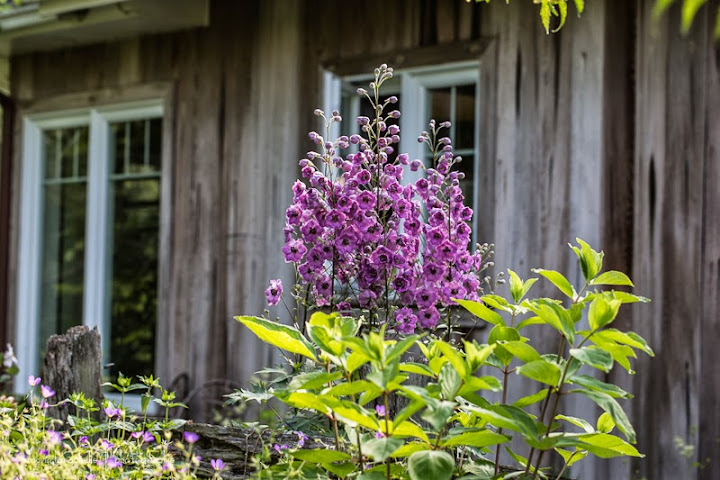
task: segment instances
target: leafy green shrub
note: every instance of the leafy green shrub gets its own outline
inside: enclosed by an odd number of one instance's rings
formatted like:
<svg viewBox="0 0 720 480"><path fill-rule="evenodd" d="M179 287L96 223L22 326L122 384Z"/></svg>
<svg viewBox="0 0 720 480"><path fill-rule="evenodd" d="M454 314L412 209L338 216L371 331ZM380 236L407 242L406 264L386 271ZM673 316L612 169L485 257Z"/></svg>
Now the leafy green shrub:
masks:
<svg viewBox="0 0 720 480"><path fill-rule="evenodd" d="M574 247L585 282L578 290L557 271L538 269L534 271L551 282L568 298L568 304L549 298L525 299L536 278L524 281L510 270L510 300L494 294L484 295L480 301L455 300L473 314L492 325L487 344L466 341L457 346L436 338L410 335L398 340L387 340L384 326L358 337L362 319L318 312L309 319L307 337L295 328L258 317L237 317L240 322L269 344L301 356L319 368L296 375L284 389L270 389L268 393L296 410L310 410L327 418L334 445L322 450L287 449L276 465L265 465L257 478L284 478L294 472L305 477L375 478L448 479L456 475L477 479L547 477L540 467L545 453L554 450L570 466L590 454L603 458L622 456L641 456L634 446L635 432L617 399L631 398L630 393L587 374L594 369L608 373L616 362L631 372L630 360L638 349L652 356L652 351L638 334L610 328L622 304L648 300L622 291L601 291L600 286L632 286L629 277L615 270L601 273L602 255L580 240ZM583 419L562 414L559 400L566 395L584 395L605 411L598 419ZM522 334L536 326L555 329L560 340L556 354L540 354ZM502 473L497 461L501 446L513 437L521 438L529 450L527 457L507 449L520 470ZM541 385L536 394L508 402L508 383L519 374ZM403 354L415 344L423 353L424 362L403 362ZM406 397L407 405L395 413L389 407L391 395ZM490 403L480 392L487 391L501 392L502 402ZM421 375L429 381L424 387L407 383L409 375ZM483 367L497 370L501 376L475 374ZM530 406L541 403L541 415L529 414ZM616 427L625 439L612 433Z"/></svg>

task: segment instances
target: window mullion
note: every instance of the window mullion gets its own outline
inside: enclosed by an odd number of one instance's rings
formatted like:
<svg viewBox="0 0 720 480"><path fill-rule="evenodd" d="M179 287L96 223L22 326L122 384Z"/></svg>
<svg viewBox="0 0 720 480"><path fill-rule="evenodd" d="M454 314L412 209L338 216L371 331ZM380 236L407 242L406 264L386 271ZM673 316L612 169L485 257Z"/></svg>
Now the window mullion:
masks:
<svg viewBox="0 0 720 480"><path fill-rule="evenodd" d="M106 119L94 110L91 114L88 171L87 215L86 224L86 245L83 323L89 327L97 327L101 334L104 357L108 354L109 332L105 331L107 323L107 303L108 241L108 203L109 179L108 151L109 127Z"/></svg>

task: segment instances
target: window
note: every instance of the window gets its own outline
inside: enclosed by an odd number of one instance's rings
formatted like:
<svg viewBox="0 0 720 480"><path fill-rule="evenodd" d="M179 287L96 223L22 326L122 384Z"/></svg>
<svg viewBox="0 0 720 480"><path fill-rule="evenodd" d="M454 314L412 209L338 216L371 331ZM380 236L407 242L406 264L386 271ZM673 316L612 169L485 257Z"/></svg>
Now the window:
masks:
<svg viewBox="0 0 720 480"><path fill-rule="evenodd" d="M384 84L381 93L385 98L394 95L399 98L401 135L400 152L407 152L411 159L416 158L428 160L430 156L425 145L419 144L416 140L421 131L427 130L430 118L440 122L449 120L452 125L448 133L453 142L454 152L464 160L458 166L465 175L465 179L461 184L467 203L477 211L478 199L478 182L479 116L479 62L460 63L395 71L392 79ZM363 101L356 93L358 87L368 88L371 77L365 76L338 77L329 72L325 75L324 103L326 111L339 110L344 117L342 133L336 128L332 135L359 133L359 129L354 120L359 115L375 117L367 100ZM415 181L421 173L407 170L404 177L406 181ZM472 231L477 232L477 215L473 215ZM473 233L473 243L477 240Z"/></svg>
<svg viewBox="0 0 720 480"><path fill-rule="evenodd" d="M145 102L113 108L93 109L48 115L36 115L25 118L21 209L17 344L24 355L20 357L22 377L38 373L47 337L79 324L98 327L102 335L104 363L113 365L106 373L113 379L119 371L127 375L149 374L154 371L155 330L157 305L158 255L161 185L162 105L158 102ZM24 390L23 381L18 379L17 390Z"/></svg>

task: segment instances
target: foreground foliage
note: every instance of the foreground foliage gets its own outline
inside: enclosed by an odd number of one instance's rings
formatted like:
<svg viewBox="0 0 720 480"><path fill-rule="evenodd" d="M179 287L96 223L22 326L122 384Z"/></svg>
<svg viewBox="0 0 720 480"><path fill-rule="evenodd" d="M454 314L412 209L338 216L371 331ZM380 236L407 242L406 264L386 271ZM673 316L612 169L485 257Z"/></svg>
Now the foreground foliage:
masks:
<svg viewBox="0 0 720 480"><path fill-rule="evenodd" d="M173 441L173 431L181 427L185 421L168 419L168 410L181 405L174 401L174 393L163 390L159 397L154 397L152 391L160 385L152 376L141 378L141 383L134 384L121 375L117 384L110 385L123 394L137 390L143 390L142 411L138 417L129 409L106 400L101 407L80 393L55 404L51 403L55 394L49 386L40 385L40 379L32 376L28 379L31 389L24 401L18 404L12 397L5 397L0 404L0 471L2 478L23 479L82 479L86 480L159 478L184 480L197 478L200 458L193 454L193 444L198 441L198 435L183 431L182 441ZM50 417L48 410L66 404L72 405L75 414L69 416L65 424ZM147 416L147 408L152 401L165 410L165 419L154 419ZM212 459L211 464L215 471L212 478L219 479L225 466L221 459Z"/></svg>

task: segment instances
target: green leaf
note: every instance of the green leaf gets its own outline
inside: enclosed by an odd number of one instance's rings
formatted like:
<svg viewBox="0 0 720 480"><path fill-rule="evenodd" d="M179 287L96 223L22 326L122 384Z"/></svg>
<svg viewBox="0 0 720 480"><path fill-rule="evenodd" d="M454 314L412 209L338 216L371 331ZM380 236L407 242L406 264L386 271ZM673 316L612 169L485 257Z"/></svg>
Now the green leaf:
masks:
<svg viewBox="0 0 720 480"><path fill-rule="evenodd" d="M601 458L611 458L621 456L645 457L641 454L633 446L616 436L604 433L593 433L591 434L585 434L578 436L583 448L587 450L591 453Z"/></svg>
<svg viewBox="0 0 720 480"><path fill-rule="evenodd" d="M719 40L720 38L720 10L719 10L716 15L716 22L714 30L713 36L715 40Z"/></svg>
<svg viewBox="0 0 720 480"><path fill-rule="evenodd" d="M541 401L546 398L550 390L549 388L545 388L534 394L527 396L521 398L514 402L513 406L520 408L523 408Z"/></svg>
<svg viewBox="0 0 720 480"><path fill-rule="evenodd" d="M569 281L560 273L556 271L552 270L548 270L537 268L532 270L533 272L541 275L550 281L554 285L564 294L569 298L574 299L577 294Z"/></svg>
<svg viewBox="0 0 720 480"><path fill-rule="evenodd" d="M383 462L402 446L404 442L402 439L390 437L388 438L383 437L383 438L372 439L367 441L362 444L363 453L367 454L377 462Z"/></svg>
<svg viewBox="0 0 720 480"><path fill-rule="evenodd" d="M327 404L323 401L324 397L310 392L300 392L276 391L275 396L285 403L295 408L313 410L325 415L330 415L330 409Z"/></svg>
<svg viewBox="0 0 720 480"><path fill-rule="evenodd" d="M443 354L457 371L461 378L465 378L468 374L466 362L458 352L456 348L445 342L440 340L438 340L433 343Z"/></svg>
<svg viewBox="0 0 720 480"><path fill-rule="evenodd" d="M339 419L351 425L351 426L360 425L374 431L379 431L379 426L372 413L357 404L347 401L342 401L335 405L332 406L333 411Z"/></svg>
<svg viewBox="0 0 720 480"><path fill-rule="evenodd" d="M346 362L346 366L348 373L352 373L358 368L371 360L367 355L360 351L353 351L347 358Z"/></svg>
<svg viewBox="0 0 720 480"><path fill-rule="evenodd" d="M490 332L488 336L488 344L495 344L494 355L506 366L510 364L513 358L513 354L508 351L498 342L513 341L518 341L522 338L519 333L515 328L497 325Z"/></svg>
<svg viewBox="0 0 720 480"><path fill-rule="evenodd" d="M342 383L334 386L322 392L326 395L336 396L334 397L356 395L367 391L374 390L379 394L381 391L377 386L365 380L358 380L348 383Z"/></svg>
<svg viewBox="0 0 720 480"><path fill-rule="evenodd" d="M517 304L519 304L524 296L525 296L531 287L537 280L536 278L531 278L524 282L512 269L508 269L510 276L510 291L514 301Z"/></svg>
<svg viewBox="0 0 720 480"><path fill-rule="evenodd" d="M681 30L683 34L687 34L690 30L693 20L695 17L697 12L701 6L707 2L707 0L684 0L682 8L682 13Z"/></svg>
<svg viewBox="0 0 720 480"><path fill-rule="evenodd" d="M578 12L578 16L580 16L584 10L584 0L575 0L575 5Z"/></svg>
<svg viewBox="0 0 720 480"><path fill-rule="evenodd" d="M345 478L350 474L356 471L357 465L353 462L343 462L341 463L322 463L321 466L326 470L336 475L341 478Z"/></svg>
<svg viewBox="0 0 720 480"><path fill-rule="evenodd" d="M600 332L596 332L593 336L593 342L596 338L601 341L614 342L626 345L633 348L641 350L650 356L654 356L653 350L649 347L644 339L634 332L628 332L626 333L616 329L607 329Z"/></svg>
<svg viewBox="0 0 720 480"><path fill-rule="evenodd" d="M435 400L434 402L428 402L428 406L425 411L421 414L421 418L431 424L436 432L441 431L446 425L448 420L453 413L454 409L457 404L455 402L445 401L439 401Z"/></svg>
<svg viewBox="0 0 720 480"><path fill-rule="evenodd" d="M491 294L487 294L482 297L482 301L489 307L497 310L501 310L512 315L513 309L512 305L508 303L506 299L498 295Z"/></svg>
<svg viewBox="0 0 720 480"><path fill-rule="evenodd" d="M321 463L337 462L338 461L349 460L352 458L349 454L335 450L317 449L303 449L305 450L289 451L290 455L296 459L316 464Z"/></svg>
<svg viewBox="0 0 720 480"><path fill-rule="evenodd" d="M556 448L555 451L557 451L563 458L568 467L581 460L587 456L588 452L585 450L577 449L573 452L559 448Z"/></svg>
<svg viewBox="0 0 720 480"><path fill-rule="evenodd" d="M676 1L674 0L656 0L653 10L653 15L656 19Z"/></svg>
<svg viewBox="0 0 720 480"><path fill-rule="evenodd" d="M495 349L495 345L486 345L480 348L475 341L471 342L464 340L463 341L465 348L466 359L469 367L468 373L471 374L484 364L488 357Z"/></svg>
<svg viewBox="0 0 720 480"><path fill-rule="evenodd" d="M407 443L394 452L391 456L393 458L405 458L418 451L428 450L430 446L425 443Z"/></svg>
<svg viewBox="0 0 720 480"><path fill-rule="evenodd" d="M517 324L516 328L517 330L521 330L523 328L527 326L534 325L543 325L547 323L538 316L534 316L523 320Z"/></svg>
<svg viewBox="0 0 720 480"><path fill-rule="evenodd" d="M455 301L471 313L476 316L494 325L500 325L504 326L505 322L501 316L483 304L482 297L480 302L475 301L456 299Z"/></svg>
<svg viewBox="0 0 720 480"><path fill-rule="evenodd" d="M408 459L408 472L411 480L426 480L430 479L437 480L449 480L452 476L455 470L455 460L451 455L444 451L426 450L413 453Z"/></svg>
<svg viewBox="0 0 720 480"><path fill-rule="evenodd" d="M542 0L540 11L540 15L542 24L547 34L549 34L550 28L550 24L551 10L549 0Z"/></svg>
<svg viewBox="0 0 720 480"><path fill-rule="evenodd" d="M563 0L558 3L557 4L559 12L560 20L560 22L557 28L552 31L554 32L558 32L565 24L567 16L567 4L565 0Z"/></svg>
<svg viewBox="0 0 720 480"><path fill-rule="evenodd" d="M591 248L587 243L577 237L576 240L581 248L571 245L570 246L577 255L584 278L588 283L597 276L597 274L601 271L604 254L603 252L598 252Z"/></svg>
<svg viewBox="0 0 720 480"><path fill-rule="evenodd" d="M483 431L468 432L459 434L459 435L448 438L441 442L441 446L444 448L456 446L469 446L479 448L483 448L489 446L507 442L511 439L509 436L498 434L489 430L481 430Z"/></svg>
<svg viewBox="0 0 720 480"><path fill-rule="evenodd" d="M429 439L427 435L423 429L414 423L406 421L392 427L392 436L405 437L412 436L420 439L429 444Z"/></svg>
<svg viewBox="0 0 720 480"><path fill-rule="evenodd" d="M503 348L509 352L515 357L524 362L530 362L540 360L541 358L540 354L531 346L526 343L517 340L513 341L504 342L500 344Z"/></svg>
<svg viewBox="0 0 720 480"><path fill-rule="evenodd" d="M592 285L603 285L626 286L634 287L634 285L630 279L627 275L621 272L617 271L608 271L601 274L595 278L589 283Z"/></svg>
<svg viewBox="0 0 720 480"><path fill-rule="evenodd" d="M529 362L517 368L516 372L526 377L551 386L553 387L557 387L560 381L562 374L560 367L555 363L543 359L532 362Z"/></svg>
<svg viewBox="0 0 720 480"><path fill-rule="evenodd" d="M258 317L244 316L238 316L234 318L245 325L263 341L284 350L305 356L315 361L317 358L313 346L299 331L292 327Z"/></svg>
<svg viewBox="0 0 720 480"><path fill-rule="evenodd" d="M562 333L570 344L574 344L575 338L575 326L569 312L556 302L548 299L538 299L528 304L528 307L542 319L546 323Z"/></svg>
<svg viewBox="0 0 720 480"><path fill-rule="evenodd" d="M609 433L615 428L615 423L612 418L607 412L603 412L597 421L597 431L603 433Z"/></svg>
<svg viewBox="0 0 720 480"><path fill-rule="evenodd" d="M613 365L613 357L607 352L597 347L584 347L577 349L570 349L569 353L573 357L585 364L603 371L607 373L610 371Z"/></svg>
<svg viewBox="0 0 720 480"><path fill-rule="evenodd" d="M316 371L312 372L308 372L300 374L294 377L288 386L288 389L295 391L303 389L311 390L325 387L329 383L334 381L342 377L342 372L337 371L335 372L329 373L321 371Z"/></svg>
<svg viewBox="0 0 720 480"><path fill-rule="evenodd" d="M462 384L462 379L452 364L448 363L442 367L438 380L440 385L443 398L450 401L454 400Z"/></svg>
<svg viewBox="0 0 720 480"><path fill-rule="evenodd" d="M607 299L606 296L596 296L590 305L588 316L589 324L592 330L597 330L613 322L617 315L621 304L621 300L611 299Z"/></svg>
<svg viewBox="0 0 720 480"><path fill-rule="evenodd" d="M629 399L634 397L633 396L616 385L604 382L594 377L587 375L577 374L570 377L569 381L570 383L579 385L588 389L600 392L608 395L614 398L625 398Z"/></svg>
<svg viewBox="0 0 720 480"><path fill-rule="evenodd" d="M409 373L422 375L424 376L435 377L434 373L427 365L413 362L408 362L400 364L399 369L400 371Z"/></svg>
<svg viewBox="0 0 720 480"><path fill-rule="evenodd" d="M614 298L621 301L624 304L641 302L642 303L648 303L651 301L649 298L625 292L619 291L612 291L613 297Z"/></svg>
<svg viewBox="0 0 720 480"><path fill-rule="evenodd" d="M582 429L587 433L592 433L595 431L591 425L585 420L580 418L560 414L555 417L556 420L564 420Z"/></svg>
<svg viewBox="0 0 720 480"><path fill-rule="evenodd" d="M491 424L497 428L501 428L521 433L527 439L537 439L538 435L538 428L534 417L517 407L506 405L488 405L484 406L468 405L465 408L476 413L485 421Z"/></svg>
<svg viewBox="0 0 720 480"><path fill-rule="evenodd" d="M636 439L636 433L623 409L615 399L609 395L601 392L590 390L574 390L573 393L580 393L588 397L610 415L613 420L620 431L625 435L629 442L635 443Z"/></svg>
<svg viewBox="0 0 720 480"><path fill-rule="evenodd" d="M340 340L333 338L331 330L324 326L314 325L308 325L307 328L310 339L324 352L335 357L339 357L345 350L345 346Z"/></svg>
<svg viewBox="0 0 720 480"><path fill-rule="evenodd" d="M409 335L398 342L387 350L385 362L389 362L399 357L411 347L422 336L418 335Z"/></svg>
<svg viewBox="0 0 720 480"><path fill-rule="evenodd" d="M427 404L422 398L411 398L409 403L401 410L397 414L394 419L395 424L401 424L408 419Z"/></svg>

